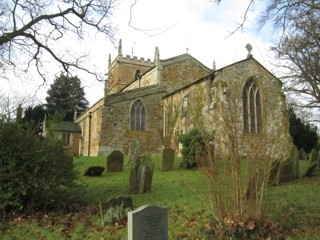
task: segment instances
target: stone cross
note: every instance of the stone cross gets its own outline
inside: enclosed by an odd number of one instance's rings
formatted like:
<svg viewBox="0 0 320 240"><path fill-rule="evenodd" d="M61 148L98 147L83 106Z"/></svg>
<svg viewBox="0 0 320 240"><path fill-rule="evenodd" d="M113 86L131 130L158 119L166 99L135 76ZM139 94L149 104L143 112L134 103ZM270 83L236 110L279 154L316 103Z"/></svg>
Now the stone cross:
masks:
<svg viewBox="0 0 320 240"><path fill-rule="evenodd" d="M247 44L246 44L245 48L247 49L248 53L247 58L251 58L253 55L251 53L252 49L252 45L249 43Z"/></svg>

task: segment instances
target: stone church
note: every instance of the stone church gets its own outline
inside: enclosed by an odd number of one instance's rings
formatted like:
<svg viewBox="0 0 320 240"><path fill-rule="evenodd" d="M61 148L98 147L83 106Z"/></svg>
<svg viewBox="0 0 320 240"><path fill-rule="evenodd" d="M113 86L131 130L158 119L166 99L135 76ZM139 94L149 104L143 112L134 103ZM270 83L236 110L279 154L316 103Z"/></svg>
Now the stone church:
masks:
<svg viewBox="0 0 320 240"><path fill-rule="evenodd" d="M219 69L210 69L187 53L167 59L161 59L159 49L155 47L154 60L134 57L128 55L124 56L122 52L122 43L120 39L118 49L118 54L114 60L109 55L108 74L103 97L74 121L80 125L82 130L79 145L79 154L86 156L106 156L114 150L119 150L127 155L133 141L138 142L142 153L152 155L161 153L163 148L170 146L178 151L181 147L178 141L178 135L189 131L194 127L201 128L212 135L214 139L212 143L217 154L228 154L230 148L235 146L244 157L248 153L248 149L253 149L258 145L263 148L263 154L275 158L282 158L286 156L292 144L289 132L287 108L281 82L252 56L250 46L248 50L248 56L244 59Z"/></svg>

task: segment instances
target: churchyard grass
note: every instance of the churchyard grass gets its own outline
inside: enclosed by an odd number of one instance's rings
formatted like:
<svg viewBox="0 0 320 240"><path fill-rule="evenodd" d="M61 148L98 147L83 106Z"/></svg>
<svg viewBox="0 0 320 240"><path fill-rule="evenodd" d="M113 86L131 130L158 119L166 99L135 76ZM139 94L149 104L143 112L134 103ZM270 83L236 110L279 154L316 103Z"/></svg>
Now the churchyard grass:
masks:
<svg viewBox="0 0 320 240"><path fill-rule="evenodd" d="M126 163L122 172L108 172L104 171L101 177L92 177L84 176L84 171L90 166L101 166L106 167L106 157L82 157L73 159L81 174L80 181L85 183L86 193L81 196L82 204L77 204L61 211L31 214L27 216L15 216L8 225L1 225L0 239L116 239L127 239L127 230L126 225L119 224L114 226L102 226L99 214L98 202L122 195L127 196L130 167ZM180 158L175 160L174 171L160 172L160 157L153 157L155 168L152 187L152 191L144 194L131 195L135 209L143 205L155 205L169 208L168 221L169 239L207 239L204 235L204 231L211 221L209 202L206 197L207 184L200 171L179 169ZM317 208L320 204L320 176L316 177L299 179L273 187L266 194L264 209L265 217L273 219L276 227L281 226L283 230L293 233L288 239L316 239L320 234L320 213ZM300 161L300 172L302 173L306 170L308 161Z"/></svg>

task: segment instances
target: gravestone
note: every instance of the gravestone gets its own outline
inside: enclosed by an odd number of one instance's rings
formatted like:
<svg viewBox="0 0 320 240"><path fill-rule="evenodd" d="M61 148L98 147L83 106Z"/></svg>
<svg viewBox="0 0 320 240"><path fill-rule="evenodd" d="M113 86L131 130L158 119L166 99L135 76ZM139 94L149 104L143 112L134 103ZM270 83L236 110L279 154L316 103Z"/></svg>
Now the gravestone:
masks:
<svg viewBox="0 0 320 240"><path fill-rule="evenodd" d="M175 150L171 148L164 148L163 151L162 158L161 171L171 171L173 170L174 160Z"/></svg>
<svg viewBox="0 0 320 240"><path fill-rule="evenodd" d="M299 170L300 163L300 159L299 152L296 146L292 146L291 151L291 159L293 163L292 170L292 178L294 179L299 178L299 174L300 168Z"/></svg>
<svg viewBox="0 0 320 240"><path fill-rule="evenodd" d="M133 210L133 203L131 197L127 197L122 196L115 198L110 198L107 202L103 203L100 202L100 208L101 218L103 222L103 225L108 224L121 223L126 222L128 212Z"/></svg>
<svg viewBox="0 0 320 240"><path fill-rule="evenodd" d="M292 177L293 161L289 158L282 162L281 163L279 174L279 183L287 182L292 180Z"/></svg>
<svg viewBox="0 0 320 240"><path fill-rule="evenodd" d="M90 167L86 170L84 175L87 176L101 176L101 175L105 168L100 166L93 166L91 167Z"/></svg>
<svg viewBox="0 0 320 240"><path fill-rule="evenodd" d="M261 193L261 191L264 181L264 177L265 177L264 173L262 169L259 169L255 171L249 179L247 186L246 193L246 199L253 200L253 199L257 199Z"/></svg>
<svg viewBox="0 0 320 240"><path fill-rule="evenodd" d="M280 161L278 160L274 160L271 164L269 176L268 184L272 186L278 185L279 181L279 175L280 165Z"/></svg>
<svg viewBox="0 0 320 240"><path fill-rule="evenodd" d="M303 177L312 177L314 172L315 172L315 170L317 166L317 162L315 162L311 163L308 167L308 168L305 173L304 175L303 173Z"/></svg>
<svg viewBox="0 0 320 240"><path fill-rule="evenodd" d="M308 155L302 147L299 151L299 155L301 160L307 160L308 159Z"/></svg>
<svg viewBox="0 0 320 240"><path fill-rule="evenodd" d="M310 177L314 175L314 173L317 173L318 167L319 158L319 154L317 150L316 149L312 149L312 151L310 153L309 160L309 164L308 168L304 174L303 173L303 177Z"/></svg>
<svg viewBox="0 0 320 240"><path fill-rule="evenodd" d="M318 151L318 159L317 164L316 171L319 175L320 171L320 155Z"/></svg>
<svg viewBox="0 0 320 240"><path fill-rule="evenodd" d="M118 150L116 150L111 153L111 154L108 155L107 160L107 172L119 172L123 170L123 164L124 156L122 152Z"/></svg>
<svg viewBox="0 0 320 240"><path fill-rule="evenodd" d="M149 206L145 205L133 211L128 213L128 240L168 240L168 209L156 206Z"/></svg>
<svg viewBox="0 0 320 240"><path fill-rule="evenodd" d="M141 148L139 140L135 139L132 139L129 144L128 161L130 163L132 163L140 156L141 152Z"/></svg>
<svg viewBox="0 0 320 240"><path fill-rule="evenodd" d="M141 156L133 162L131 169L129 181L129 194L135 194L144 193L150 191L151 191L152 180L153 178L154 165L152 162L150 157L146 156Z"/></svg>
<svg viewBox="0 0 320 240"><path fill-rule="evenodd" d="M318 151L316 149L312 149L310 153L309 160L309 165L310 165L315 162L317 163L318 161Z"/></svg>

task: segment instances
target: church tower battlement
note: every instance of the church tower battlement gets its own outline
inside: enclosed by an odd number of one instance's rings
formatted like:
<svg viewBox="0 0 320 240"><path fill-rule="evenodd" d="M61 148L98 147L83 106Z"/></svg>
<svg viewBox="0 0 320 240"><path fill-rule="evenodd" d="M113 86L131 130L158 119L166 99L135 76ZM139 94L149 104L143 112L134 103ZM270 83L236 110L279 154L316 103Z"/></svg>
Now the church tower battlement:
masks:
<svg viewBox="0 0 320 240"><path fill-rule="evenodd" d="M137 56L131 56L129 55L123 56L122 51L122 42L120 38L118 48L118 54L116 58L111 62L111 55L109 55L108 70L108 79L105 85L105 96L121 91L123 89L129 84L138 78L143 74L148 71L152 68L156 66L156 63L150 59L146 59L142 57L138 58Z"/></svg>

